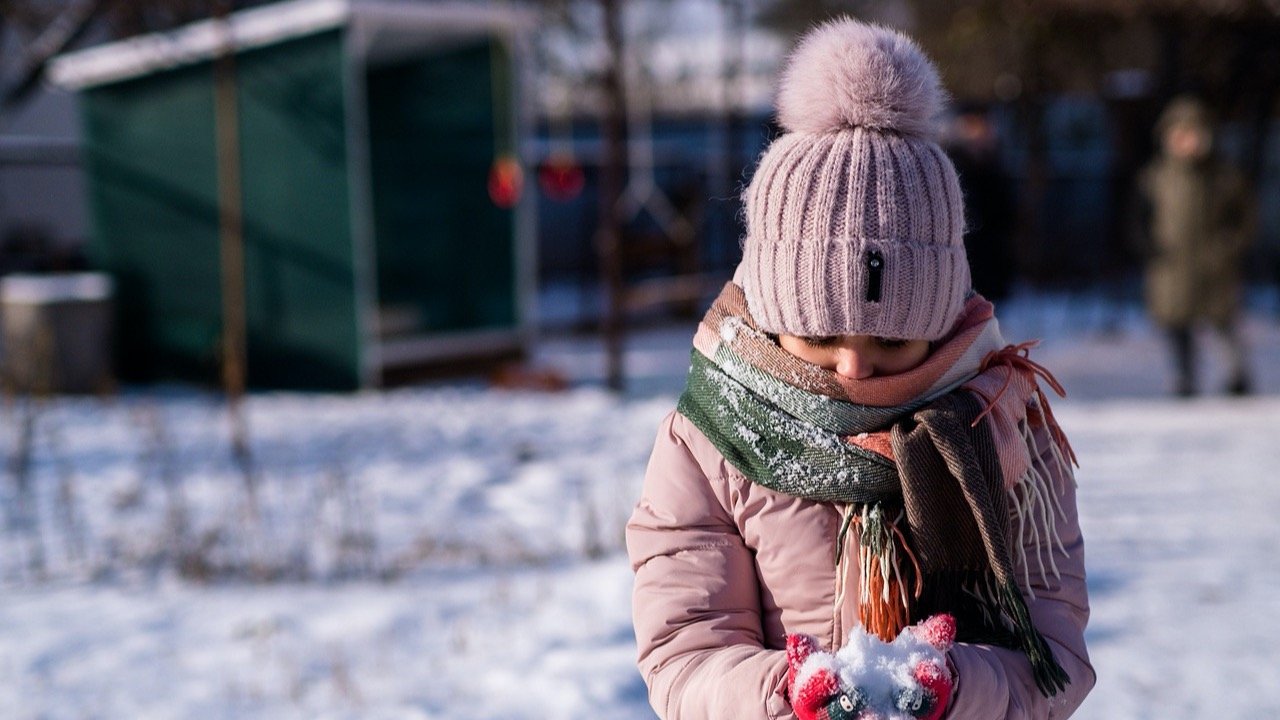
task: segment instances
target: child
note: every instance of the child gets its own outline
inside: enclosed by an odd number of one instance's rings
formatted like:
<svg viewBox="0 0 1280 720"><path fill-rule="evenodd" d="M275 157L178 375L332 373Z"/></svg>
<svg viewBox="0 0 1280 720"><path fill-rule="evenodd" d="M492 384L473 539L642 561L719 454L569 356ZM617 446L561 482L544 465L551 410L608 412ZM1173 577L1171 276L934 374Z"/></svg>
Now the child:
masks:
<svg viewBox="0 0 1280 720"><path fill-rule="evenodd" d="M627 548L636 573L634 616L640 664L652 705L662 718L734 718L941 717L975 719L1067 717L1080 704L1095 680L1083 639L1088 607L1069 446L1037 384L1037 375L1061 392L1047 372L1026 357L1031 343L1013 346L1002 340L991 304L972 292L962 241L962 200L954 169L930 134L943 98L936 70L915 45L901 34L845 19L813 29L790 58L781 82L777 110L785 132L765 152L745 196L747 224L743 261L697 329L687 389L659 432L639 502L627 527Z"/></svg>
<svg viewBox="0 0 1280 720"><path fill-rule="evenodd" d="M1145 227L1139 229L1140 250L1146 261L1146 300L1150 317L1167 333L1176 371L1174 393L1184 397L1196 394L1196 327L1202 320L1213 326L1227 347L1230 367L1225 390L1232 395L1247 395L1251 388L1246 349L1239 322L1243 259L1253 236L1255 210L1251 192L1242 174L1219 156L1214 147L1213 129L1209 108L1191 96L1177 97L1162 114L1156 128L1162 152L1139 174L1138 193Z"/></svg>

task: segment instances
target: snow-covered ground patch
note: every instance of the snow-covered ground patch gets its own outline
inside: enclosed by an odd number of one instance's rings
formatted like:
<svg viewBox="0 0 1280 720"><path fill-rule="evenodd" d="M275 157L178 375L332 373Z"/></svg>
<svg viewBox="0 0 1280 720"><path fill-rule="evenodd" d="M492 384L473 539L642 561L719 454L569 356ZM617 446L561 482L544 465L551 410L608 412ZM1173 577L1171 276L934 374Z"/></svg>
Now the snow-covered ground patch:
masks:
<svg viewBox="0 0 1280 720"><path fill-rule="evenodd" d="M1280 486L1275 481L1280 463L1280 399L1273 397L1240 401L1209 399L1185 403L1151 400L1062 404L1059 416L1082 460L1078 476L1082 528L1086 539L1086 560L1093 613L1087 636L1099 682L1078 716L1097 719L1280 717L1280 690L1269 669L1280 643L1280 625L1274 620L1280 607L1280 560L1275 549L1280 546Z"/></svg>
<svg viewBox="0 0 1280 720"><path fill-rule="evenodd" d="M176 583L140 588L96 585L9 590L0 603L0 715L10 719L147 718L578 718L598 716L602 708L615 718L650 718L640 677L635 672L627 611L630 571L615 553L604 560L537 567L424 572L409 582L206 587Z"/></svg>
<svg viewBox="0 0 1280 720"><path fill-rule="evenodd" d="M560 368L582 384L563 394L510 393L467 384L345 395L262 394L247 402L255 458L257 521L249 519L244 478L229 453L227 424L216 398L185 390L137 391L109 400L54 400L29 416L21 403L0 408L4 524L0 539L0 718L652 718L636 671L629 613L630 576L620 532L640 483L657 423L673 404L687 360L690 327L647 330L629 340L630 396L617 399L589 386L601 358L594 340L547 339L537 361ZM1099 684L1076 717L1100 720L1280 717L1280 694L1270 669L1279 645L1280 518L1280 325L1259 316L1248 321L1260 396L1237 401L1212 396L1181 402L1168 399L1165 348L1131 311L1098 322L1088 309L1064 312L1026 304L1010 308L1004 323L1009 339L1048 336L1036 358L1054 369L1073 397L1054 406L1082 461L1078 475L1093 611L1088 637ZM26 495L17 487L15 458L26 416L34 419ZM1220 359L1206 353L1205 388L1219 383Z"/></svg>
<svg viewBox="0 0 1280 720"><path fill-rule="evenodd" d="M671 408L669 399L623 401L597 389L583 388L561 395L503 392L463 386L337 395L260 394L244 402L253 458L248 476L232 455L227 411L215 395L192 392L131 392L115 398L17 402L0 409L0 442L9 457L7 482L0 485L8 530L0 535L0 581L145 579L171 572L213 580L338 579L370 575L389 580L423 567L530 564L621 549L621 530L659 418Z"/></svg>

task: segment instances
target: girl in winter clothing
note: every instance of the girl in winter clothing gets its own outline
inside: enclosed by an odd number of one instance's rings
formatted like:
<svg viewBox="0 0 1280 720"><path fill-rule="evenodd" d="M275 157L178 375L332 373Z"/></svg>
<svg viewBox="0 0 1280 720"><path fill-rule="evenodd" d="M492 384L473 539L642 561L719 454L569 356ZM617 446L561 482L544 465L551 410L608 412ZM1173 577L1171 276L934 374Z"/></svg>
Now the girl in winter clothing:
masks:
<svg viewBox="0 0 1280 720"><path fill-rule="evenodd" d="M747 228L742 262L697 329L687 389L660 429L639 502L627 527L627 546L635 572L634 618L641 668L654 709L664 718L1059 718L1071 715L1095 682L1083 639L1088 607L1070 449L1037 382L1062 390L1028 355L1030 344L1010 345L1002 338L990 303L972 291L962 240L962 201L955 172L931 134L943 98L936 70L909 38L844 19L819 27L804 38L788 62L777 101L783 133L764 154L746 194Z"/></svg>

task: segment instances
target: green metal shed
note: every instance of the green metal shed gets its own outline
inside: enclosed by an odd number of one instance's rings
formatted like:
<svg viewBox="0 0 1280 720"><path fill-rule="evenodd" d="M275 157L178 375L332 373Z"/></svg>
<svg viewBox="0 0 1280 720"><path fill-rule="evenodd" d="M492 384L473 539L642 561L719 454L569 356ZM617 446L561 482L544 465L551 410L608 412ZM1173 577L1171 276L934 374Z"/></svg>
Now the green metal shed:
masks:
<svg viewBox="0 0 1280 720"><path fill-rule="evenodd" d="M117 279L119 369L124 378L216 380L222 321L214 111L213 57L229 41L234 48L244 229L248 380L251 387L337 389L377 386L389 372L428 363L520 352L529 340L534 277L532 206L526 196L511 207L498 207L487 188L497 160L520 156L519 71L525 17L506 9L470 4L345 0L294 0L239 12L228 18L79 51L57 59L49 71L53 82L79 92L83 131L83 155L93 227L89 248L93 263Z"/></svg>

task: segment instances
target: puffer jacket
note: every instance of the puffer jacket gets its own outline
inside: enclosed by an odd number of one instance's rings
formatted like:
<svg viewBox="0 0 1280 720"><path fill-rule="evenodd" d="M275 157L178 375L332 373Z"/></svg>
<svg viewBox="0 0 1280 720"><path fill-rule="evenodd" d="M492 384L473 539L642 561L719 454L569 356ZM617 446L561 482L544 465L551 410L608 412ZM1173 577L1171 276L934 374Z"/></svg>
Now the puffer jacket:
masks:
<svg viewBox="0 0 1280 720"><path fill-rule="evenodd" d="M626 528L627 548L635 574L633 611L640 667L653 709L665 720L794 718L786 694L785 636L789 633L812 633L829 649L839 648L857 622L858 577L856 532L850 532L839 568L833 560L844 506L790 497L751 482L730 464L688 419L674 411L663 422L649 463L640 500ZM1028 601L1032 618L1072 682L1054 698L1044 698L1036 687L1027 658L1015 649L958 643L950 652L958 680L947 718L971 720L1067 717L1078 707L1095 682L1083 636L1089 612L1085 580L1083 546L1076 511L1074 481L1054 478L1066 516L1056 526L1069 556L1054 558L1062 578L1043 583L1037 570L1031 573L1035 598ZM1027 546L1027 557L1048 556L1049 547ZM1049 448L1048 437L1036 437L1039 447Z"/></svg>

